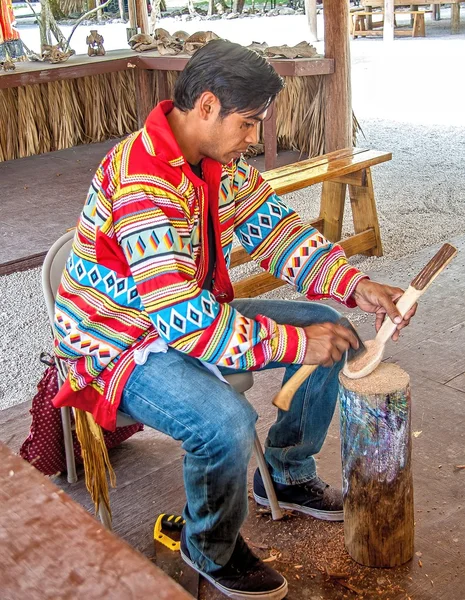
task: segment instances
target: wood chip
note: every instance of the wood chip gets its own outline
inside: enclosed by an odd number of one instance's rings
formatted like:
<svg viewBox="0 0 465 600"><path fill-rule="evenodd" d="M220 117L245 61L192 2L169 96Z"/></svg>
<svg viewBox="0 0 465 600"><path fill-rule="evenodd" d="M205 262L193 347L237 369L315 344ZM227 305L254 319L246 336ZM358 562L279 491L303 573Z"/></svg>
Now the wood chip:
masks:
<svg viewBox="0 0 465 600"><path fill-rule="evenodd" d="M341 579L335 579L334 581L357 595L363 596L363 592L357 588L353 586L347 582Z"/></svg>
<svg viewBox="0 0 465 600"><path fill-rule="evenodd" d="M422 561L420 560L418 560L418 564L420 568L421 567L424 565L422 565Z"/></svg>

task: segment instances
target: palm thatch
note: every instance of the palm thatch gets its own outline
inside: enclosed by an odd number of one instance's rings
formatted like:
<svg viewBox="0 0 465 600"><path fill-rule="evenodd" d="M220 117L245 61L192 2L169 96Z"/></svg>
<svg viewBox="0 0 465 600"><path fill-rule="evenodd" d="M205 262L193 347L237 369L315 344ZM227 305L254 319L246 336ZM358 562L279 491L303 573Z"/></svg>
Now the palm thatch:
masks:
<svg viewBox="0 0 465 600"><path fill-rule="evenodd" d="M136 99L135 92L135 78L133 70L127 70L71 80L64 80L42 84L37 84L8 89L0 90L0 114L9 116L3 120L0 129L0 161L4 161L76 146L83 143L92 143L126 135L137 129Z"/></svg>
<svg viewBox="0 0 465 600"><path fill-rule="evenodd" d="M0 129L0 161L12 159L75 146L80 144L98 142L128 134L137 129L136 74L132 68L124 71L95 75L81 78L0 90L0 114L9 115ZM284 89L276 100L277 139L279 149L299 151L305 158L324 154L324 78L320 76L286 77ZM164 96L155 70L151 73L153 106ZM173 96L175 83L179 75L179 71L165 71L168 96ZM354 116L354 137L359 127Z"/></svg>
<svg viewBox="0 0 465 600"><path fill-rule="evenodd" d="M323 76L309 76L307 77L285 77L285 87L278 97L276 103L277 142L278 140L278 148L296 150L309 157L316 156L324 152L324 115L323 92Z"/></svg>

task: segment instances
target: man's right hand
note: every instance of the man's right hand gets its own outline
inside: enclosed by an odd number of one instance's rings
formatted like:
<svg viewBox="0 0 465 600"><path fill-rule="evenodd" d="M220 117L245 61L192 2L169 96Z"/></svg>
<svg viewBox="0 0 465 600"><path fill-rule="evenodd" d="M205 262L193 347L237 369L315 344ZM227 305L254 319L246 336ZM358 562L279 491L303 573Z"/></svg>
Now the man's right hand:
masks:
<svg viewBox="0 0 465 600"><path fill-rule="evenodd" d="M310 365L316 364L326 367L330 367L336 362L340 361L347 350L351 347L357 349L359 345L357 338L350 330L342 325L329 322L319 324L311 325L304 328L307 338L307 350L303 364Z"/></svg>

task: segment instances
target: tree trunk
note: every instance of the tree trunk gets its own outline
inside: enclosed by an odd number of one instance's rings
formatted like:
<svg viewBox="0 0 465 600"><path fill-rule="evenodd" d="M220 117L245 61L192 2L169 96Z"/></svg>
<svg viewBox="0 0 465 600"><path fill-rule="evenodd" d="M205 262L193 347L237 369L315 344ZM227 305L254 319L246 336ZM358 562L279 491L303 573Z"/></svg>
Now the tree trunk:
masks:
<svg viewBox="0 0 465 600"><path fill-rule="evenodd" d="M310 31L310 41L314 42L318 41L317 30L317 11L316 0L305 0L305 10L307 17L308 22Z"/></svg>
<svg viewBox="0 0 465 600"><path fill-rule="evenodd" d="M246 0L233 0L233 4L232 11L235 13L242 13L244 7L245 1Z"/></svg>
<svg viewBox="0 0 465 600"><path fill-rule="evenodd" d="M363 565L373 567L393 567L401 565L412 558L414 549L414 520L413 487L411 468L411 404L409 376L395 364L383 363L369 376L356 380L340 375L340 399L344 513L344 534L346 548L353 559Z"/></svg>
<svg viewBox="0 0 465 600"><path fill-rule="evenodd" d="M59 0L49 0L50 7L52 14L55 19L62 19L66 18L66 16L62 10Z"/></svg>

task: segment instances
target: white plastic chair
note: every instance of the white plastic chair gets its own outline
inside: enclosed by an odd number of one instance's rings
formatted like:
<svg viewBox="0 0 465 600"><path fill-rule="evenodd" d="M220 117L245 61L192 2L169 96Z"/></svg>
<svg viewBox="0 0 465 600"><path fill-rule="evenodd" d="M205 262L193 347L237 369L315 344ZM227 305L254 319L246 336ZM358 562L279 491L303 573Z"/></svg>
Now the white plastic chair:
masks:
<svg viewBox="0 0 465 600"><path fill-rule="evenodd" d="M55 298L57 291L67 259L70 253L74 236L74 229L64 234L55 242L47 253L42 268L42 286L50 322L53 328L55 307ZM273 520L281 519L283 515L278 503L273 485L264 457L262 447L256 432L255 434L254 447L257 461L269 502ZM64 441L67 470L67 479L70 484L78 481L74 456L70 407L62 407L61 413L64 435ZM225 377L235 390L243 394L253 386L253 375L251 371L229 375ZM99 512L100 519L105 526L111 530L111 517L101 501ZM56 360L57 366L59 383L60 387L66 379L66 370L62 361ZM123 426L132 424L136 422L118 411L117 418L117 426Z"/></svg>

